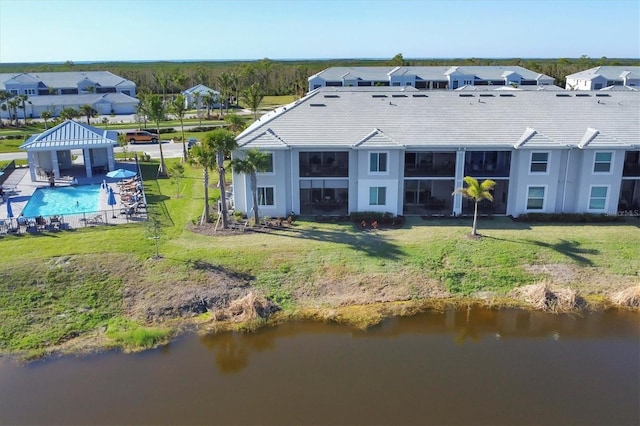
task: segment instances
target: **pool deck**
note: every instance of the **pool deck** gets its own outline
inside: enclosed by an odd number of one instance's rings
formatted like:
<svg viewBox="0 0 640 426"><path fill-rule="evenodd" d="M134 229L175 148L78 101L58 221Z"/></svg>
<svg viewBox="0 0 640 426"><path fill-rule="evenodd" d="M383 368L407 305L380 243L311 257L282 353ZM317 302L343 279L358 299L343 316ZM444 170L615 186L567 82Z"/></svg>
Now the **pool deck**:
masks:
<svg viewBox="0 0 640 426"><path fill-rule="evenodd" d="M137 221L146 220L146 209L140 210L134 215L127 215L121 212L125 203L121 203L118 183L121 179L111 179L102 174L89 178L81 176L85 170L78 170L78 177L73 171L62 179L56 179L55 183L56 187L70 186L71 182L70 177L76 177L79 185L100 184L105 182L114 190L118 204L114 206L108 205L108 191L100 191L98 210L91 214L65 215L65 218L73 219L72 216L77 216L78 221L85 222L79 226L87 226L88 217L93 218L99 224L122 224ZM36 189L49 187L49 181L40 177L36 182L32 182L28 168L16 168L1 186L10 200L14 219L19 217ZM6 203L0 199L0 220L8 220ZM135 171L135 165L128 163L116 163L116 169L121 168ZM72 224L73 220L67 222L73 227L77 227ZM14 190L11 194L7 190Z"/></svg>

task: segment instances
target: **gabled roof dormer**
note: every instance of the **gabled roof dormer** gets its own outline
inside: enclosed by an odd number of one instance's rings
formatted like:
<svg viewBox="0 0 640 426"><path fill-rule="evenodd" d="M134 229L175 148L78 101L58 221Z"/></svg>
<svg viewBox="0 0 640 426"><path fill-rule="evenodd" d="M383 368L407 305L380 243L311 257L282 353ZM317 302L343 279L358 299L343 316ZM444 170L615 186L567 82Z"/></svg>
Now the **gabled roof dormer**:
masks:
<svg viewBox="0 0 640 426"><path fill-rule="evenodd" d="M395 148L404 148L404 145L399 144L399 143L385 134L384 132L377 128L375 128L351 147L355 149Z"/></svg>

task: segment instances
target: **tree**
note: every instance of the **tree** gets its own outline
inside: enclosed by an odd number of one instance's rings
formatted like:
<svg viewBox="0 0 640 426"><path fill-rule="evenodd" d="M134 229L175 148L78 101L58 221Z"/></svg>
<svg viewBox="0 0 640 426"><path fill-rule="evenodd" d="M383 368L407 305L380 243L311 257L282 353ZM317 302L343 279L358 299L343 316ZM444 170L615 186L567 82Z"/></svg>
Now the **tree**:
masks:
<svg viewBox="0 0 640 426"><path fill-rule="evenodd" d="M19 108L23 110L23 117L25 127L27 123L27 118L26 114L27 114L26 108L26 104L32 104L28 99L28 95L24 94L18 96L19 101L20 105Z"/></svg>
<svg viewBox="0 0 640 426"><path fill-rule="evenodd" d="M221 103L221 112L222 110L222 102L224 102L224 106L228 114L229 100L231 96L233 81L231 74L226 72L223 72L218 79L218 85L220 86L221 98L220 105Z"/></svg>
<svg viewBox="0 0 640 426"><path fill-rule="evenodd" d="M246 89L243 93L243 99L246 103L251 111L253 112L254 120L258 119L257 118L257 113L259 106L263 99L264 95L258 83L254 83Z"/></svg>
<svg viewBox="0 0 640 426"><path fill-rule="evenodd" d="M406 66L410 65L409 62L405 61L403 57L402 53L398 53L389 61L389 65L394 66Z"/></svg>
<svg viewBox="0 0 640 426"><path fill-rule="evenodd" d="M45 130L49 129L48 128L48 121L51 117L51 112L46 110L41 112L40 116L44 121L45 126Z"/></svg>
<svg viewBox="0 0 640 426"><path fill-rule="evenodd" d="M232 113L225 116L224 121L226 122L228 129L236 135L246 128L246 123L244 119L235 113Z"/></svg>
<svg viewBox="0 0 640 426"><path fill-rule="evenodd" d="M211 92L206 92L205 94L201 96L202 103L206 106L207 110L207 119L210 119L210 112L214 105L216 100L216 96Z"/></svg>
<svg viewBox="0 0 640 426"><path fill-rule="evenodd" d="M204 207L203 214L201 218L201 224L205 222L210 223L209 206L209 170L213 170L215 166L215 151L208 145L203 143L194 147L190 150L189 161L190 163L203 167L204 201Z"/></svg>
<svg viewBox="0 0 640 426"><path fill-rule="evenodd" d="M257 186L257 173L268 171L268 170L271 165L271 156L267 153L260 151L257 149L251 149L253 150L246 151L243 159L234 159L231 163L233 170L237 173L241 173L250 176L250 187L252 194L252 208L254 219L254 225L258 225L259 223L258 201Z"/></svg>
<svg viewBox="0 0 640 426"><path fill-rule="evenodd" d="M97 112L92 106L88 104L83 104L85 105L81 105L79 111L82 116L86 117L87 121L87 124L90 125L90 118L95 117L97 116Z"/></svg>
<svg viewBox="0 0 640 426"><path fill-rule="evenodd" d="M173 163L169 169L169 175L171 179L175 183L177 188L176 197L180 199L180 181L184 176L185 171L183 163Z"/></svg>
<svg viewBox="0 0 640 426"><path fill-rule="evenodd" d="M156 94L153 94L147 97L147 101L148 113L151 120L155 122L157 131L160 139L160 121L166 120L166 108L160 96ZM158 140L160 156L160 166L158 170L158 176L166 177L167 175L163 152L161 139Z"/></svg>
<svg viewBox="0 0 640 426"><path fill-rule="evenodd" d="M194 101L196 105L196 110L197 116L199 120L199 126L202 126L201 114L200 113L201 100L201 96L199 92L194 92L193 95Z"/></svg>
<svg viewBox="0 0 640 426"><path fill-rule="evenodd" d="M69 119L72 120L78 117L78 111L71 107L68 107L63 109L60 113L60 118L63 120Z"/></svg>
<svg viewBox="0 0 640 426"><path fill-rule="evenodd" d="M233 133L225 129L219 128L206 134L203 143L209 149L216 152L216 163L219 175L219 184L221 196L221 209L223 228L228 228L228 214L225 191L225 173L224 162L225 158L231 151L237 147L237 143L235 140Z"/></svg>
<svg viewBox="0 0 640 426"><path fill-rule="evenodd" d="M178 118L180 122L181 126L181 134L183 149L183 162L187 161L188 157L184 132L184 119L186 112L185 99L184 95L180 94L175 97L175 98L170 105L170 111L175 114Z"/></svg>
<svg viewBox="0 0 640 426"><path fill-rule="evenodd" d="M467 185L467 187L456 189L452 195L460 194L464 197L474 200L474 216L471 236L477 236L477 219L478 205L481 201L486 200L493 202L493 197L490 191L494 188L496 182L492 180L484 180L481 184L474 178L470 176L465 176L464 180Z"/></svg>

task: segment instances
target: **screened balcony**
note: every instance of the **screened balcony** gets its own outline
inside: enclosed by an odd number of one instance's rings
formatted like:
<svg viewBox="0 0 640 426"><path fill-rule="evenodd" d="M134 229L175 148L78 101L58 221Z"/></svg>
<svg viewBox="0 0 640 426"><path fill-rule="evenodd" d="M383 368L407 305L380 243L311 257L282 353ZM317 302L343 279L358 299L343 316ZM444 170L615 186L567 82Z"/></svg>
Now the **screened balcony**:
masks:
<svg viewBox="0 0 640 426"><path fill-rule="evenodd" d="M349 172L348 167L349 156L348 152L325 151L321 152L301 152L299 155L299 167L300 177L348 177Z"/></svg>
<svg viewBox="0 0 640 426"><path fill-rule="evenodd" d="M510 166L511 152L507 151L467 151L465 158L465 164L464 175L476 178L486 178L509 177L510 171Z"/></svg>
<svg viewBox="0 0 640 426"><path fill-rule="evenodd" d="M455 168L456 156L455 152L405 152L404 177L455 177Z"/></svg>

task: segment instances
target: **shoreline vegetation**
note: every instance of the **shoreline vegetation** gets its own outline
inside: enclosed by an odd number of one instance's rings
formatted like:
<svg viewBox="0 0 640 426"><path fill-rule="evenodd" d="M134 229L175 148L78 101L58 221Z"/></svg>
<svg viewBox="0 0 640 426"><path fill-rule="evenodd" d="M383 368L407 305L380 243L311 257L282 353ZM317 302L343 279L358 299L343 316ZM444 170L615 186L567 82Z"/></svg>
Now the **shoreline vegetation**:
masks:
<svg viewBox="0 0 640 426"><path fill-rule="evenodd" d="M186 164L179 194L172 179L156 179L157 161L141 162L151 221L147 223L97 227L32 235L8 235L0 238L4 266L0 274L0 356L18 360L113 349L136 351L163 345L183 332L249 331L287 321L306 320L342 322L363 330L391 316L416 314L423 311L473 307L539 309L554 313L625 307L637 311L640 304L640 255L636 247L640 236L640 221L635 217L622 217L616 222L571 224L515 221L507 217L479 217L478 225L479 238L470 238L472 218L404 217L400 223L363 228L361 222L329 217L298 217L295 221L238 230L214 230L214 224L199 225L203 202L202 169ZM212 204L220 197L215 181L209 187ZM157 258L154 236L159 236Z"/></svg>

